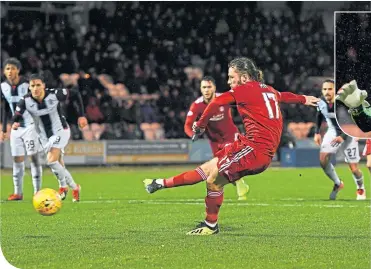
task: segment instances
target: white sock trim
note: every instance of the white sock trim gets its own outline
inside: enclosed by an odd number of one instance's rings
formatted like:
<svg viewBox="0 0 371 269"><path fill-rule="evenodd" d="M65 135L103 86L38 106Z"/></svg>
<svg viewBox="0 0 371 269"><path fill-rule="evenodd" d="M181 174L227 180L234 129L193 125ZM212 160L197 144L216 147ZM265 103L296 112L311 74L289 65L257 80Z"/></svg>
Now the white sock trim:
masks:
<svg viewBox="0 0 371 269"><path fill-rule="evenodd" d="M205 220L204 222L210 227L213 228L215 228L217 224L217 222L213 223L211 223Z"/></svg>
<svg viewBox="0 0 371 269"><path fill-rule="evenodd" d="M164 179L156 179L155 181L156 183L162 185L160 186L164 186Z"/></svg>
<svg viewBox="0 0 371 269"><path fill-rule="evenodd" d="M199 167L194 170L201 176L203 180L207 180L208 176L206 174L202 169L203 168Z"/></svg>

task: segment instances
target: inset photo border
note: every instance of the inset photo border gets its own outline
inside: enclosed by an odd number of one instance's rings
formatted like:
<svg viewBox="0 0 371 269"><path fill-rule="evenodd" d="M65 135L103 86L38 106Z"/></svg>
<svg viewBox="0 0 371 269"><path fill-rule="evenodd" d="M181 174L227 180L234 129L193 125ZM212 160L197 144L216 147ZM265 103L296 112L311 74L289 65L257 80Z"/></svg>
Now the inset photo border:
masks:
<svg viewBox="0 0 371 269"><path fill-rule="evenodd" d="M371 138L371 46L371 11L335 11L334 18L334 53L335 85L337 92L335 105L336 117L338 123L343 132L350 136L361 138Z"/></svg>

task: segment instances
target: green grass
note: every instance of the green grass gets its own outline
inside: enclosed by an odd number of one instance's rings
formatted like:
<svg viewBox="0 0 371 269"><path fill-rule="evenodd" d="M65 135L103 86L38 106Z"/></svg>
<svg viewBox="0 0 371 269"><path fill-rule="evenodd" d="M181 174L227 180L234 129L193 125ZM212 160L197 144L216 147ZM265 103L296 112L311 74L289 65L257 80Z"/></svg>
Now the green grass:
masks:
<svg viewBox="0 0 371 269"><path fill-rule="evenodd" d="M17 268L100 268L280 268L284 269L293 268L332 268L357 269L370 268L370 201L355 201L355 185L346 165L336 168L345 185L336 201L327 201L332 184L319 169L283 169L271 168L262 174L247 179L251 189L247 202L237 202L234 186L226 186L225 199L220 216L220 234L206 237L191 237L185 235L204 215L205 184L159 191L151 196L145 192L141 180L146 177L165 177L184 171L184 167L140 168L80 168L70 169L76 181L82 184L81 203L72 203L70 192L60 212L52 217L41 216L34 211L31 201L32 186L29 175L25 176L24 202L8 202L4 201L12 191L11 171L2 171L1 190L1 246L6 259ZM50 173L46 170L43 187L57 188L57 182ZM371 190L368 171L363 168L367 190Z"/></svg>

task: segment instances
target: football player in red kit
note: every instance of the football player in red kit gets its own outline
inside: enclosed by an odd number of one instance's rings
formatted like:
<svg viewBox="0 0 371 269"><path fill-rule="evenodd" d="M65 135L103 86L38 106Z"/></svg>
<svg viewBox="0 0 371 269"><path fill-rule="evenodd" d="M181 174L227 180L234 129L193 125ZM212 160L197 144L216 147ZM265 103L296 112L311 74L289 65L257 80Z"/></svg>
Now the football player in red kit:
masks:
<svg viewBox="0 0 371 269"><path fill-rule="evenodd" d="M217 112L210 120L205 132L210 144L212 150L213 156L226 145L234 142L240 132L232 120L231 110L229 105L223 105L225 106L220 106ZM191 138L193 135L192 127L195 122L202 114L210 102L216 97L220 95L220 93L216 93L216 87L214 78L210 76L205 76L201 81L201 85L200 85L202 96L198 98L195 102L193 102L189 110L184 127L185 133ZM237 189L238 200L245 200L247 199L246 195L250 188L244 183L243 179L240 179L235 182ZM203 180L202 180L189 181L191 182L185 181L183 185L193 185ZM183 186L181 185L175 185L178 186Z"/></svg>
<svg viewBox="0 0 371 269"><path fill-rule="evenodd" d="M160 189L165 188L168 181L176 181L189 180L189 178L201 178L207 181L207 195L205 199L206 209L206 219L195 228L186 234L191 235L211 235L219 232L219 228L217 223L219 210L223 201L223 191L224 185L234 182L244 176L258 174L267 169L279 145L283 124L282 116L279 106L279 102L292 103L299 103L311 106L316 106L320 99L312 96L297 95L289 92L279 92L263 83L262 72L258 70L253 61L245 57L239 57L229 62L228 80L231 90L212 100L197 123L193 127L194 134L201 134L205 129L210 119L218 110L221 105L236 104L239 113L243 121L246 135L239 134L237 140L216 153L216 157L200 166L195 170L186 172L168 179L147 179L143 181L147 192L152 193Z"/></svg>
<svg viewBox="0 0 371 269"><path fill-rule="evenodd" d="M363 156L366 156L367 160L367 163L366 164L371 174L371 139L367 139L366 142L366 144L363 152Z"/></svg>
<svg viewBox="0 0 371 269"><path fill-rule="evenodd" d="M367 139L366 142L365 148L364 148L363 152L363 156L371 156L371 139ZM370 166L367 167L371 168L371 164Z"/></svg>

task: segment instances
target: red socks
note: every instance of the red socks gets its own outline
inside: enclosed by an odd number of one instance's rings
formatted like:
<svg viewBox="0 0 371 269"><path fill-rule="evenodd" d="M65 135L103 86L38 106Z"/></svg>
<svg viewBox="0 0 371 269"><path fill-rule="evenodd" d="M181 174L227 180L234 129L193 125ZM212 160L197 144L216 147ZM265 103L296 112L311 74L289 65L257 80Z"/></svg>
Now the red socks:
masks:
<svg viewBox="0 0 371 269"><path fill-rule="evenodd" d="M207 179L207 175L204 172L199 166L196 170L192 170L173 177L166 179L164 179L164 186L165 188L169 188L187 185L192 185L205 180Z"/></svg>
<svg viewBox="0 0 371 269"><path fill-rule="evenodd" d="M217 222L219 210L223 202L224 198L224 190L219 191L215 191L207 190L207 195L205 199L206 211L206 221L209 223L213 224Z"/></svg>
<svg viewBox="0 0 371 269"><path fill-rule="evenodd" d="M163 183L165 188L170 188L187 185L192 185L198 183L207 179L207 176L199 166L196 170L192 170L170 178L164 179ZM211 224L217 223L219 210L223 202L224 198L224 190L219 191L215 191L207 190L207 195L205 199L206 211L206 221Z"/></svg>

